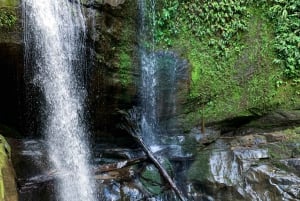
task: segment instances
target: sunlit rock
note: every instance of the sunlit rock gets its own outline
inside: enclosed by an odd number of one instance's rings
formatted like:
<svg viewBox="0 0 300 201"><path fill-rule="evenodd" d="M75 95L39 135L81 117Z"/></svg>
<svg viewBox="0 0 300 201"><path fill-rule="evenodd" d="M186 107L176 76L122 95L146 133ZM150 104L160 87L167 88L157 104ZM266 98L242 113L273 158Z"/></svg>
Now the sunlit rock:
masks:
<svg viewBox="0 0 300 201"><path fill-rule="evenodd" d="M0 200L11 201L18 201L18 195L16 187L15 176L16 176L11 162L11 150L10 146L2 135L0 135Z"/></svg>

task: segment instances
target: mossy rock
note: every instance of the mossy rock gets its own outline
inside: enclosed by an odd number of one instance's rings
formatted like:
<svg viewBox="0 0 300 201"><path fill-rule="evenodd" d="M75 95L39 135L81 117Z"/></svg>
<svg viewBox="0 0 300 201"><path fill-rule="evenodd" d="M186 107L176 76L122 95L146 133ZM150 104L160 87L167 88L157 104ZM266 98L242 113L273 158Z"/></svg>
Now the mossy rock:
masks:
<svg viewBox="0 0 300 201"><path fill-rule="evenodd" d="M295 147L292 151L292 158L300 158L300 147Z"/></svg>
<svg viewBox="0 0 300 201"><path fill-rule="evenodd" d="M11 160L11 149L5 138L1 135L0 136L0 186L0 200L5 201L18 201L18 196L16 188L15 175L15 174L10 158Z"/></svg>
<svg viewBox="0 0 300 201"><path fill-rule="evenodd" d="M280 143L276 143L268 144L265 146L264 147L268 148L269 155L271 156L271 159L277 159L290 158L291 156L291 148L288 143L284 143L278 142Z"/></svg>
<svg viewBox="0 0 300 201"><path fill-rule="evenodd" d="M165 189L164 188L166 185L158 169L152 164L151 165L147 165L143 170L141 174L141 179L140 177L141 182L147 191L153 196L162 194ZM169 160L165 159L160 159L161 164L167 171L172 178L173 175L173 170L172 165Z"/></svg>
<svg viewBox="0 0 300 201"><path fill-rule="evenodd" d="M195 161L192 165L190 169L188 171L188 179L191 181L199 183L204 183L210 178L211 174L210 166L209 162L211 153L210 151L203 151L199 153Z"/></svg>

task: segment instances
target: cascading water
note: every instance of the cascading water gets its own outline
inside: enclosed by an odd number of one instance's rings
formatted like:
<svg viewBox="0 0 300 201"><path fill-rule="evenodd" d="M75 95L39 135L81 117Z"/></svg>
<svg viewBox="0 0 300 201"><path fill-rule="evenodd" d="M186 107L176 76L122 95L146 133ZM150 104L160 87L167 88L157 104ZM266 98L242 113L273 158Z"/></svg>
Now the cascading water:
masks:
<svg viewBox="0 0 300 201"><path fill-rule="evenodd" d="M96 201L96 195L94 191L95 186L89 165L90 154L88 148L86 137L88 132L84 120L84 101L86 94L83 79L86 66L85 61L85 24L83 15L79 4L72 3L67 0L23 0L23 7L25 14L25 44L26 62L27 68L32 68L33 72L32 83L38 87L42 94L41 101L41 110L44 114L45 119L43 121L44 127L42 131L44 133L48 148L48 156L53 169L57 172L58 175L56 188L58 200L67 201Z"/></svg>
<svg viewBox="0 0 300 201"><path fill-rule="evenodd" d="M142 81L141 92L141 109L142 107L141 116L141 127L142 137L145 143L150 147L157 144L157 139L156 137L159 132L156 109L157 107L157 90L156 92L157 80L156 76L157 68L157 59L154 50L154 46L155 46L153 34L154 34L155 16L155 0L151 0L147 2L146 0L139 0L140 22L139 30L140 46L140 54L141 76ZM146 47L147 42L148 43L150 47ZM148 14L150 14L150 19L148 15Z"/></svg>

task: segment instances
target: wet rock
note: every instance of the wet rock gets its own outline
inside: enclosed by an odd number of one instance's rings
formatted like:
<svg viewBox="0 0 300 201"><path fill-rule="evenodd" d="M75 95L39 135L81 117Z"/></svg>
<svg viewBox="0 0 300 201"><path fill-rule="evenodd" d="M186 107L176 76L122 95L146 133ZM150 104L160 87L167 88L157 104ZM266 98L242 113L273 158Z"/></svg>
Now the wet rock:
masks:
<svg viewBox="0 0 300 201"><path fill-rule="evenodd" d="M142 166L140 180L142 184L149 194L149 195L154 196L162 194L164 192L166 184L159 171L153 164L149 164L143 167ZM159 158L160 161L162 165L162 168L163 166L172 178L174 175L173 169L171 164L170 161L165 158Z"/></svg>
<svg viewBox="0 0 300 201"><path fill-rule="evenodd" d="M186 154L190 154L192 155L196 154L198 150L216 141L220 136L220 131L209 128L207 128L205 133L204 134L202 133L200 128L196 127L192 129L191 129L190 133L184 138L182 140L183 150Z"/></svg>
<svg viewBox="0 0 300 201"><path fill-rule="evenodd" d="M271 166L265 165L261 165L259 166L250 168L248 173L246 174L245 181L247 184L245 190L251 200L268 200L277 201L288 200L292 201L300 199L300 178L295 175L281 170L275 169Z"/></svg>
<svg viewBox="0 0 300 201"><path fill-rule="evenodd" d="M14 151L13 150L12 156L13 160L13 164L15 168L18 179L18 187L19 199L23 201L27 200L34 201L49 201L56 200L55 195L53 174L54 172L48 162L46 151L46 146L44 142L40 140L19 140L11 139L10 142Z"/></svg>
<svg viewBox="0 0 300 201"><path fill-rule="evenodd" d="M189 138L193 138L196 141L202 144L209 144L217 140L220 136L220 131L208 128L207 128L205 133L202 133L200 128L197 127L192 129L191 130L189 134Z"/></svg>
<svg viewBox="0 0 300 201"><path fill-rule="evenodd" d="M297 173L300 177L300 158L297 158L293 159L284 159L279 161L281 162L287 166L292 168L296 171L296 175Z"/></svg>
<svg viewBox="0 0 300 201"><path fill-rule="evenodd" d="M233 200L237 201L268 200L276 201L285 200L299 200L300 192L300 178L298 177L300 165L298 158L290 158L292 151L299 147L292 141L288 141L289 137L285 137L283 143L281 138L278 139L278 132L274 133L266 133L262 135L250 135L220 138L215 142L204 148L198 153L195 161L188 170L188 177L190 184L188 190L189 194L196 200L216 200L229 201ZM266 136L272 137L271 143L268 142Z"/></svg>
<svg viewBox="0 0 300 201"><path fill-rule="evenodd" d="M268 133L263 135L266 137L266 138L268 142L281 142L286 140L286 135L282 133L276 132L278 133Z"/></svg>
<svg viewBox="0 0 300 201"><path fill-rule="evenodd" d="M300 158L300 146L298 146L292 149L292 153L291 157L294 158Z"/></svg>
<svg viewBox="0 0 300 201"><path fill-rule="evenodd" d="M156 88L157 92L157 103L156 112L161 131L163 133L168 136L182 133L182 126L180 122L179 116L183 111L183 104L186 100L186 93L187 95L189 84L188 86L189 73L188 64L187 60L182 58L176 53L169 51L159 51L155 52L156 60L156 64L158 67L156 74L157 84Z"/></svg>
<svg viewBox="0 0 300 201"><path fill-rule="evenodd" d="M120 129L118 125L121 121L122 116L118 111L123 110L127 110L134 105L137 91L137 87L135 84L137 79L137 68L138 64L136 43L137 25L136 19L137 15L137 2L121 1L104 1L119 6L113 7L107 4L102 4L95 8L89 8L88 10L94 13L94 19L90 18L88 39L92 47L90 50L93 56L90 62L92 65L90 72L88 101L93 127L93 133L98 136L107 136L115 139L119 137L125 139L122 141L130 145L133 141L126 142L130 137L127 133Z"/></svg>
<svg viewBox="0 0 300 201"><path fill-rule="evenodd" d="M236 147L234 146L245 147L250 147L255 145L264 144L267 142L266 137L261 135L248 135L244 136L238 136L233 140L230 142L231 146Z"/></svg>
<svg viewBox="0 0 300 201"><path fill-rule="evenodd" d="M96 0L96 2L107 4L112 5L110 6L115 6L115 7L119 5L124 3L126 1L124 0Z"/></svg>

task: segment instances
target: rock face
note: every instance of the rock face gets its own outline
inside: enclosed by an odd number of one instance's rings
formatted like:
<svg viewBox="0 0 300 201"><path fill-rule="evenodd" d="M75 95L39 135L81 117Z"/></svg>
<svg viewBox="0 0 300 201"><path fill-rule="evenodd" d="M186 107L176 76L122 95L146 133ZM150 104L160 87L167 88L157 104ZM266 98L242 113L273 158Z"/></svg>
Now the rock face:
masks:
<svg viewBox="0 0 300 201"><path fill-rule="evenodd" d="M90 73L89 92L89 105L95 133L99 136L114 137L114 142L127 134L123 131L118 129L118 125L121 121L122 115L117 111L130 109L134 106L138 106L139 102L139 88L141 80L140 75L140 65L138 41L138 29L139 19L137 2L123 1L96 1L94 6L87 10L94 13L95 18L90 20L90 27L89 42L94 47L91 51L93 56L92 61L92 69ZM158 120L164 133L170 133L176 129L177 122L175 117L181 109L181 104L185 100L188 87L188 69L187 61L181 58L176 54L172 52L162 51L157 51L156 54L159 69L157 73L158 77L157 86L158 95L157 100L158 104L157 108Z"/></svg>
<svg viewBox="0 0 300 201"><path fill-rule="evenodd" d="M191 183L190 194L196 200L225 200L245 201L260 200L266 201L269 200L275 201L290 200L300 200L300 189L299 158L293 158L293 152L299 145L300 136L293 130L284 131L271 133L251 134L244 136L221 138L198 153L195 161L190 168L188 172L188 177ZM282 139L283 134L287 137Z"/></svg>
<svg viewBox="0 0 300 201"><path fill-rule="evenodd" d="M108 140L111 136L115 142L116 136L121 137L125 135L124 131L120 130L117 124L120 123L121 116L118 110L126 110L132 107L135 103L137 88L136 82L138 73L137 44L136 34L137 30L136 26L137 22L137 3L126 1L96 1L96 6L87 10L92 16L89 23L89 42L91 46L91 63L92 69L90 70L88 83L89 87L89 96L88 101L94 133L99 136L106 136Z"/></svg>
<svg viewBox="0 0 300 201"><path fill-rule="evenodd" d="M99 0L95 2L103 2L104 4L108 4L112 6L117 6L124 3L126 1L124 0Z"/></svg>
<svg viewBox="0 0 300 201"><path fill-rule="evenodd" d="M94 5L89 5L89 1L86 1L84 5L87 20L88 30L88 37L87 42L90 48L87 49L87 55L90 55L89 63L90 68L87 71L86 81L88 89L88 98L87 103L89 110L90 119L87 121L92 122L92 133L109 136L114 135L121 136L125 135L123 131L117 128L117 124L120 120L119 110L126 110L134 105L137 92L136 86L138 72L137 45L136 33L137 19L137 2L131 2L123 0L99 0L94 2ZM39 135L39 129L41 116L37 115L40 102L42 102L42 98L39 91L28 77L32 77L32 72L28 72L24 70L24 60L27 56L23 54L23 36L21 12L21 4L19 0L0 0L0 91L2 95L0 101L0 125L3 124L16 128L25 135Z"/></svg>
<svg viewBox="0 0 300 201"><path fill-rule="evenodd" d="M21 99L22 99L20 95L23 90L23 52L21 20L20 2L15 0L1 0L0 3L0 91L1 95L0 104L0 124L3 123L12 126L17 127L21 125L18 122L21 111Z"/></svg>

